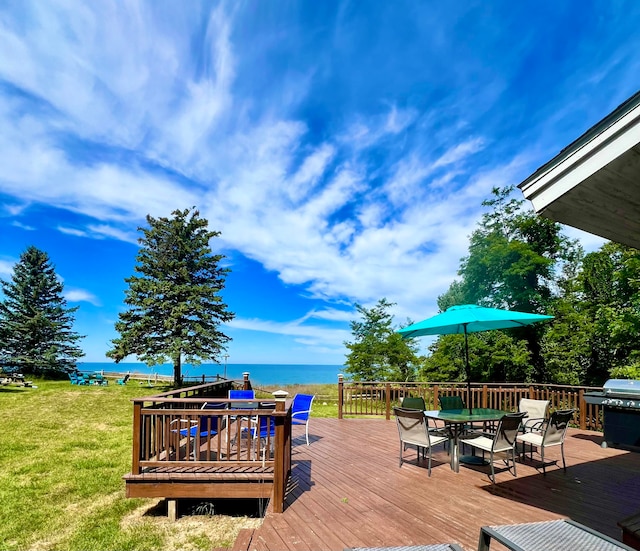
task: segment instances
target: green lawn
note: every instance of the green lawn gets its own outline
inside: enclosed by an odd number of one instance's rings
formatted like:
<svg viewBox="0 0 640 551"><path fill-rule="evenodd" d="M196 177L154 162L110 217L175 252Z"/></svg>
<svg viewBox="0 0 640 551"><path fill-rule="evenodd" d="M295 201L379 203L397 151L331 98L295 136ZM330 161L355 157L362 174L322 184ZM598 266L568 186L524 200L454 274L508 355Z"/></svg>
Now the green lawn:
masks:
<svg viewBox="0 0 640 551"><path fill-rule="evenodd" d="M75 386L66 381L58 382L33 380L38 388L0 387L0 416L2 420L0 441L0 550L208 550L232 545L240 528L257 526L260 520L246 516L204 515L181 516L177 522L170 522L162 513L160 500L126 499L122 476L131 470L132 398L162 392L163 388L146 388L132 381L125 386L117 386L112 380L108 386ZM285 387L292 397L296 392L316 394L313 417L337 417L337 385L295 386ZM259 391L258 396L269 395Z"/></svg>

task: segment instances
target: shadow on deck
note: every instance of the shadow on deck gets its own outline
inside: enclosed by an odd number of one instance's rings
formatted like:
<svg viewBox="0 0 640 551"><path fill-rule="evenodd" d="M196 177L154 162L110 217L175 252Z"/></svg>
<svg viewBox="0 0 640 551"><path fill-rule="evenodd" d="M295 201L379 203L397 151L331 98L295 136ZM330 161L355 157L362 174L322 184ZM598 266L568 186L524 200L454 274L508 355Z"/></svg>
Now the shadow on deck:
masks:
<svg viewBox="0 0 640 551"><path fill-rule="evenodd" d="M546 477L541 474L539 461L518 461L516 479L509 471L497 469L497 485L490 484L487 467L462 466L458 474L451 471L446 451L439 447L434 456L432 476L427 476L426 462L417 463L414 449L405 451L406 464L398 468L399 441L395 422L378 419L311 419L310 432L314 437L310 447L295 433L291 476L286 490L284 512L276 515L269 509L260 529L240 533L233 550L341 550L347 547L382 547L457 542L468 551L477 549L480 526L542 521L570 518L619 540L622 534L616 522L640 510L640 454L621 450L600 448L601 436L597 433L570 429L565 446L568 470L548 465ZM559 459L559 450L549 452L549 460Z"/></svg>

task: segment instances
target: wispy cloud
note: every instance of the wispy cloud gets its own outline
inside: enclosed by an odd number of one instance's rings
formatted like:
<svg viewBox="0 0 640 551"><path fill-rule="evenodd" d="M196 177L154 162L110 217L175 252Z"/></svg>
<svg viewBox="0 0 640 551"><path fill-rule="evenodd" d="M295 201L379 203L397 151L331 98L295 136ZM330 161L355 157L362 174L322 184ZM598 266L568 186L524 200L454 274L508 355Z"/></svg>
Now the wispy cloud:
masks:
<svg viewBox="0 0 640 551"><path fill-rule="evenodd" d="M146 215L166 216L175 209L197 206L215 230L222 231L222 247L256 261L287 285L301 286L307 296L330 305L358 302L368 307L384 296L397 304L397 315L421 319L434 312L436 299L452 282L491 187L516 183L576 136L575 128L607 113L603 106L623 99L636 85L639 8L623 16L610 8L611 30L596 26L575 30L572 51L566 50L566 36L557 36L556 52L536 24L513 36L514 21L529 21L531 14L525 8L487 10L481 5L371 9L366 3L349 10L344 3L335 13L308 2L298 11L279 4L256 10L232 2L195 2L188 10L180 3L139 2L127 3L14 3L0 8L0 190L3 216L15 217L14 226L58 229L57 236L136 243ZM344 311L327 306L284 324L242 316L233 326L288 335L303 342L341 343L346 336L320 324L348 322ZM544 8L536 17L564 29L571 18L561 9ZM35 218L35 209L50 209L56 216Z"/></svg>
<svg viewBox="0 0 640 551"><path fill-rule="evenodd" d="M70 228L62 226L58 226L56 229L62 233L79 237L85 237L87 236L87 232L83 230L81 230L74 228Z"/></svg>
<svg viewBox="0 0 640 551"><path fill-rule="evenodd" d="M13 221L12 224L15 227L17 227L26 231L33 231L37 228L33 227L35 226L24 224L18 221Z"/></svg>
<svg viewBox="0 0 640 551"><path fill-rule="evenodd" d="M0 278L7 280L13 275L13 271L15 262L7 260L0 259Z"/></svg>
<svg viewBox="0 0 640 551"><path fill-rule="evenodd" d="M68 302L87 302L96 306L100 306L101 304L99 299L94 295L88 291L81 289L74 289L70 288L64 290L64 296Z"/></svg>

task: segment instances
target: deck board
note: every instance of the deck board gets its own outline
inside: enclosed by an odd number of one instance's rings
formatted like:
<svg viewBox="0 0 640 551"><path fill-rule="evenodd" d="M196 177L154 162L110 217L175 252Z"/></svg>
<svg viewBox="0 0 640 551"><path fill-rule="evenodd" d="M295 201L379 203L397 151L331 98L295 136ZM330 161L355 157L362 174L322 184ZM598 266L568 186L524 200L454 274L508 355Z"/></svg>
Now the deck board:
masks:
<svg viewBox="0 0 640 551"><path fill-rule="evenodd" d="M518 478L505 470L497 471L497 483L494 487L488 479L488 467L461 466L459 473L451 472L446 451L440 445L434 455L431 478L427 476L426 462L417 463L414 449L405 451L406 463L400 468L398 464L399 442L395 422L381 419L312 419L310 425L311 446L306 446L296 430L292 459L292 476L287 494L285 512L276 514L269 508L261 526L242 541L236 541L233 549L322 551L341 550L347 547L376 547L457 542L467 551L476 550L481 526L551 520L568 517L619 540L622 533L616 523L640 510L640 454L621 450L600 448L601 437L597 433L570 429L565 446L567 474L555 465L548 466L546 477L535 468L540 460L517 462ZM559 449L547 451L548 459L560 459Z"/></svg>

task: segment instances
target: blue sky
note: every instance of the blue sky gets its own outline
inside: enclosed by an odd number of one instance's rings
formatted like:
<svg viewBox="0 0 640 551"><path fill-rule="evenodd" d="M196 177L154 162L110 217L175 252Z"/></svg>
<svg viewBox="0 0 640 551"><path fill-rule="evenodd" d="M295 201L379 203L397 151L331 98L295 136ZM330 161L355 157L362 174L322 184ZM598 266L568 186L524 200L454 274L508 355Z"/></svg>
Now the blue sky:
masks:
<svg viewBox="0 0 640 551"><path fill-rule="evenodd" d="M231 267L224 298L237 318L223 329L231 338L228 363L342 364L355 302L369 307L383 297L395 303L396 321L420 320L436 313L436 299L452 282L492 186L515 185L640 88L640 2L582 2L424 2L188 1L14 1L0 4L0 277L8 279L17 257L30 244L48 252L64 284L68 303L77 307L76 330L85 335L86 361L104 361L124 295L124 278L133 273L139 228L147 215L166 216L175 209L196 206L222 236L211 243ZM591 248L600 241L573 231Z"/></svg>

